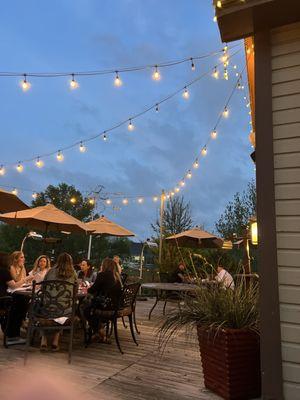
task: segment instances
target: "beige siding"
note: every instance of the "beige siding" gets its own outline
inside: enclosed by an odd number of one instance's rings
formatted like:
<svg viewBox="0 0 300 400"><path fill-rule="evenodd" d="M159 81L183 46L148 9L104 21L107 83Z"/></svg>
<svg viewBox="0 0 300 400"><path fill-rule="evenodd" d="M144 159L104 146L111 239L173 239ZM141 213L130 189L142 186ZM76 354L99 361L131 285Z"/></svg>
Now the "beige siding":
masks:
<svg viewBox="0 0 300 400"><path fill-rule="evenodd" d="M272 31L271 35L272 45L272 95L273 117L274 161L275 193L278 269L281 329L283 370L285 400L300 400L300 22Z"/></svg>

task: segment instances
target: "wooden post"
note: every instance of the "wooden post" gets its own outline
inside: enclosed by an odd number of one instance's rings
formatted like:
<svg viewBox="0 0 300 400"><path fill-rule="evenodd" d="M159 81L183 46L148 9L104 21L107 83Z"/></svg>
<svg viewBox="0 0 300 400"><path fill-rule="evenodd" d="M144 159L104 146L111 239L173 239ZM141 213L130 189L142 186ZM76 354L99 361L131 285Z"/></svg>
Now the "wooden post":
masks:
<svg viewBox="0 0 300 400"><path fill-rule="evenodd" d="M163 233L163 223L164 225L163 217L164 211L165 193L163 189L161 194L160 211L160 233L159 250L159 264L161 264L162 254Z"/></svg>

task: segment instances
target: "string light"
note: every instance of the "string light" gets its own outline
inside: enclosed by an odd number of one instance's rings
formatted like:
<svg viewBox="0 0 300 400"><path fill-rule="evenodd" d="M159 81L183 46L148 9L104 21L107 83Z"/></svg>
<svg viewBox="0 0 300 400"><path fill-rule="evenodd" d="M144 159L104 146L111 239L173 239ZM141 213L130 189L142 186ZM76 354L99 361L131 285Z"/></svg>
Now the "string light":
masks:
<svg viewBox="0 0 300 400"><path fill-rule="evenodd" d="M102 137L103 141L107 141L108 139L107 135L105 134L103 134Z"/></svg>
<svg viewBox="0 0 300 400"><path fill-rule="evenodd" d="M191 60L191 67L192 71L195 71L196 67L195 69L195 64L193 58L189 59Z"/></svg>
<svg viewBox="0 0 300 400"><path fill-rule="evenodd" d="M214 70L212 74L212 76L216 79L220 78L219 77L219 72L216 66L215 65Z"/></svg>
<svg viewBox="0 0 300 400"><path fill-rule="evenodd" d="M6 172L4 167L3 166L2 164L0 167L0 175L3 176L5 175L5 171Z"/></svg>
<svg viewBox="0 0 300 400"><path fill-rule="evenodd" d="M16 188L12 190L12 194L17 195L18 194L18 190Z"/></svg>
<svg viewBox="0 0 300 400"><path fill-rule="evenodd" d="M76 197L71 197L70 201L72 204L76 204L77 200Z"/></svg>
<svg viewBox="0 0 300 400"><path fill-rule="evenodd" d="M186 175L187 178L190 179L192 178L192 174L190 170L189 170Z"/></svg>
<svg viewBox="0 0 300 400"><path fill-rule="evenodd" d="M123 83L120 77L119 76L118 71L116 71L115 74L116 74L114 82L114 86L117 87L123 86L122 85Z"/></svg>
<svg viewBox="0 0 300 400"><path fill-rule="evenodd" d="M199 163L197 158L193 164L193 168L195 169L199 168Z"/></svg>
<svg viewBox="0 0 300 400"><path fill-rule="evenodd" d="M217 137L217 131L215 130L214 129L211 133L211 137L212 139L216 139Z"/></svg>
<svg viewBox="0 0 300 400"><path fill-rule="evenodd" d="M22 162L19 162L16 168L19 173L23 172L24 168L22 164L20 163Z"/></svg>
<svg viewBox="0 0 300 400"><path fill-rule="evenodd" d="M216 4L217 9L218 8L222 8L222 1L220 0L218 0Z"/></svg>
<svg viewBox="0 0 300 400"><path fill-rule="evenodd" d="M122 201L122 202L124 205L128 205L128 199L126 198L125 197Z"/></svg>
<svg viewBox="0 0 300 400"><path fill-rule="evenodd" d="M158 200L158 196L154 196L153 199L154 202L157 202Z"/></svg>
<svg viewBox="0 0 300 400"><path fill-rule="evenodd" d="M135 128L134 124L133 124L131 119L129 119L128 129L129 131L133 131Z"/></svg>
<svg viewBox="0 0 300 400"><path fill-rule="evenodd" d="M175 187L175 189L174 189L177 194L180 190L180 188L179 187Z"/></svg>
<svg viewBox="0 0 300 400"><path fill-rule="evenodd" d="M31 87L30 81L29 83L27 80L27 76L28 75L24 74L24 78L20 83L20 85L22 89L24 92L28 91Z"/></svg>
<svg viewBox="0 0 300 400"><path fill-rule="evenodd" d="M181 187L184 187L185 185L185 181L183 180L182 179L179 183Z"/></svg>
<svg viewBox="0 0 300 400"><path fill-rule="evenodd" d="M229 113L227 106L226 105L223 111L223 115L226 119L228 117Z"/></svg>
<svg viewBox="0 0 300 400"><path fill-rule="evenodd" d="M223 76L225 80L228 80L229 78L228 71L226 67L225 66Z"/></svg>
<svg viewBox="0 0 300 400"><path fill-rule="evenodd" d="M44 162L39 158L41 157L38 157L35 163L36 167L41 168L44 166Z"/></svg>
<svg viewBox="0 0 300 400"><path fill-rule="evenodd" d="M213 22L215 22L216 24L217 20L217 16L215 15L213 18Z"/></svg>
<svg viewBox="0 0 300 400"><path fill-rule="evenodd" d="M160 71L159 73L158 67L156 64L155 69L152 75L152 79L156 81L159 81L161 78Z"/></svg>
<svg viewBox="0 0 300 400"><path fill-rule="evenodd" d="M159 106L160 105L156 104L155 111L158 112L159 112Z"/></svg>
<svg viewBox="0 0 300 400"><path fill-rule="evenodd" d="M62 162L64 160L64 156L62 152L59 150L57 153L56 157L59 162Z"/></svg>
<svg viewBox="0 0 300 400"><path fill-rule="evenodd" d="M86 151L87 149L85 145L81 142L80 143L79 149L81 153L87 152Z"/></svg>
<svg viewBox="0 0 300 400"><path fill-rule="evenodd" d="M141 197L139 197L137 201L138 201L139 204L142 204L144 201L145 200Z"/></svg>
<svg viewBox="0 0 300 400"><path fill-rule="evenodd" d="M32 197L34 200L37 199L38 196L37 193L33 192L35 193L32 193Z"/></svg>
<svg viewBox="0 0 300 400"><path fill-rule="evenodd" d="M72 80L70 82L70 89L73 90L79 88L79 83L75 80L74 75L75 74L70 75L72 76Z"/></svg>
<svg viewBox="0 0 300 400"><path fill-rule="evenodd" d="M189 92L187 88L188 87L185 87L182 95L184 99L189 99L189 95L190 97Z"/></svg>
<svg viewBox="0 0 300 400"><path fill-rule="evenodd" d="M111 199L106 199L106 201L105 201L107 205L111 205L112 201Z"/></svg>
<svg viewBox="0 0 300 400"><path fill-rule="evenodd" d="M89 198L88 201L89 204L93 206L94 204L95 206L95 199L93 198Z"/></svg>
<svg viewBox="0 0 300 400"><path fill-rule="evenodd" d="M233 68L236 69L237 69L237 65L234 65Z"/></svg>
<svg viewBox="0 0 300 400"><path fill-rule="evenodd" d="M201 155L204 156L208 155L207 154L207 150L206 145L201 151Z"/></svg>

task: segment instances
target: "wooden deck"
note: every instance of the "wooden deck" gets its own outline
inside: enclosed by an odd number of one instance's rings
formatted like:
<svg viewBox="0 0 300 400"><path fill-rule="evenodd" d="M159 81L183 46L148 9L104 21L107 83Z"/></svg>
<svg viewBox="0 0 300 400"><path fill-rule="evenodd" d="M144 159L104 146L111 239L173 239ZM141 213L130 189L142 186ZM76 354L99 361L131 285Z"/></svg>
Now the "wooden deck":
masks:
<svg viewBox="0 0 300 400"><path fill-rule="evenodd" d="M194 337L187 342L184 335L178 337L168 345L163 355L159 354L155 340L155 332L159 323L159 319L162 315L162 306L158 305L153 314L150 322L146 317L154 300L147 301L139 301L137 305L137 321L142 334L138 337L139 347L132 342L129 329L124 329L120 322L119 328L121 344L125 354L121 356L114 342L110 345L96 343L85 349L82 344L82 331L76 331L72 364L68 366L66 349L67 343L67 335L62 341L62 350L58 353L40 353L38 346L32 348L29 354L27 367L23 368L23 346L15 346L8 349L0 348L0 399L4 398L4 393L11 392L12 388L6 375L10 371L14 377L21 375L16 381L28 386L33 385L28 381L34 377L34 386L39 382L44 388L48 384L43 385L44 373L50 381L58 382L58 379L63 379L63 385L70 385L76 389L80 399L88 397L101 400L122 399L127 400L215 400L220 399L204 388L198 346ZM23 386L12 389L24 390ZM14 395L9 399L14 400Z"/></svg>

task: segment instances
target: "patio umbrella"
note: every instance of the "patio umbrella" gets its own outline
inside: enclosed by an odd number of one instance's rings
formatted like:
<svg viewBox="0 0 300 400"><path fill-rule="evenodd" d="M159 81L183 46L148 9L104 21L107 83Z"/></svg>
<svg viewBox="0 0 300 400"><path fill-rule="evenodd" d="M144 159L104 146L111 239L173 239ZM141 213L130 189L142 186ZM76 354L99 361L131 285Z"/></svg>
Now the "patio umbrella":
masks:
<svg viewBox="0 0 300 400"><path fill-rule="evenodd" d="M53 230L57 231L76 232L90 232L91 230L86 224L82 222L51 204L47 204L47 205L9 213L0 214L0 220L9 224L17 226L22 226L43 231Z"/></svg>
<svg viewBox="0 0 300 400"><path fill-rule="evenodd" d="M193 229L185 231L167 238L166 239L169 243L174 245L178 244L179 247L183 247L206 248L222 248L224 241L220 238L210 233L205 231L198 228L193 228Z"/></svg>
<svg viewBox="0 0 300 400"><path fill-rule="evenodd" d="M108 236L125 237L134 236L136 235L132 232L113 222L103 216L101 216L101 217L85 224L91 229L89 241L87 258L90 259L91 254L92 236L93 235L101 235Z"/></svg>
<svg viewBox="0 0 300 400"><path fill-rule="evenodd" d="M98 235L98 234L110 236L124 237L135 236L135 234L134 233L115 223L103 216L101 216L101 217L95 220L91 221L85 224L94 232L91 232L92 235Z"/></svg>
<svg viewBox="0 0 300 400"><path fill-rule="evenodd" d="M25 203L14 194L10 192L0 189L0 213L5 213L13 211L17 211L24 210L29 208Z"/></svg>

